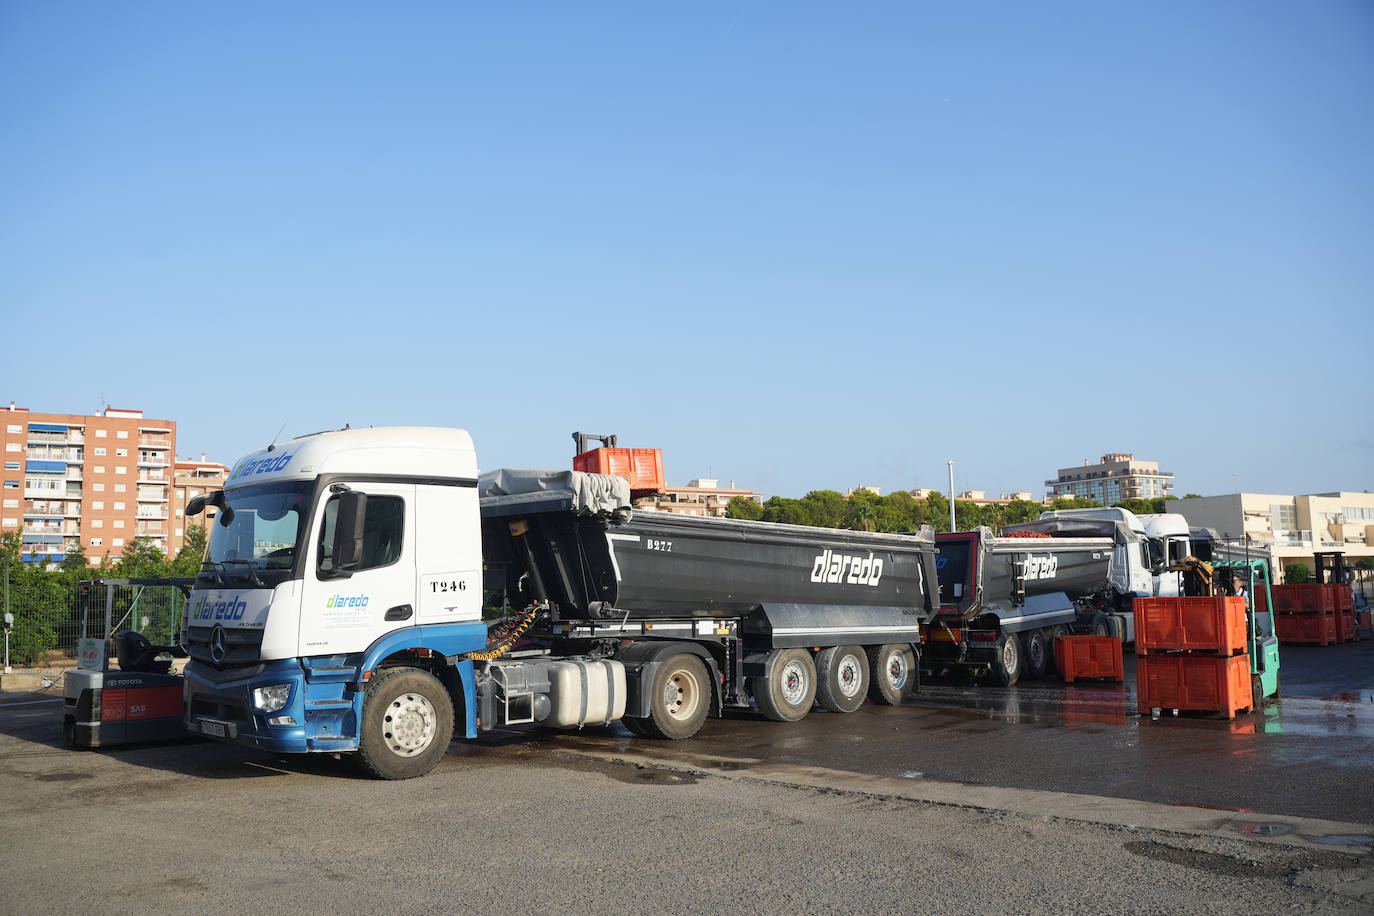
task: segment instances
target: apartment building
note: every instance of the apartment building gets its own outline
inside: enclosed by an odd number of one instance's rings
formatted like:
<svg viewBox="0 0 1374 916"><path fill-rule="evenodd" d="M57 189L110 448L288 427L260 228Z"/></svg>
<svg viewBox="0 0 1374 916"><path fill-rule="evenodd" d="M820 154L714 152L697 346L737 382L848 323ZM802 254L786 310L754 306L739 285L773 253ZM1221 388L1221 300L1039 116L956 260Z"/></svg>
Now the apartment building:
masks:
<svg viewBox="0 0 1374 916"><path fill-rule="evenodd" d="M1246 545L1268 559L1279 576L1286 563L1301 562L1311 566L1315 552L1342 551L1349 561L1374 556L1374 495L1367 492L1334 492L1304 495L1242 493L1168 501L1165 511L1183 514L1191 526L1214 528L1224 540Z"/></svg>
<svg viewBox="0 0 1374 916"><path fill-rule="evenodd" d="M636 508L645 509L697 516L724 517L726 508L731 499L738 496L750 499L762 505L763 497L748 489L736 488L732 480L730 487L720 487L718 480L706 478L692 479L685 487L666 487L662 493L635 501Z"/></svg>
<svg viewBox="0 0 1374 916"><path fill-rule="evenodd" d="M1130 453L1110 453L1102 456L1096 465L1085 459L1082 467L1059 468L1056 479L1045 481L1048 499L1069 498L1086 498L1096 500L1107 506L1126 499L1150 499L1168 496L1173 488L1173 473L1160 471L1158 462L1139 460Z"/></svg>
<svg viewBox="0 0 1374 916"><path fill-rule="evenodd" d="M187 502L198 496L222 489L230 469L223 464L207 461L203 453L199 461L177 458L174 463L171 503L172 513L172 530L168 542L168 556L175 556L185 542L186 529L193 525L206 525L215 517L216 509L208 506L202 515L187 520L185 513Z"/></svg>
<svg viewBox="0 0 1374 916"><path fill-rule="evenodd" d="M97 563L106 556L117 560L133 537L147 536L165 552L171 547L170 502L176 422L144 417L143 411L106 408L96 415L41 413L11 405L0 410L0 452L4 459L3 488L0 494L0 534L20 533L24 561L60 561L79 545L90 562Z"/></svg>

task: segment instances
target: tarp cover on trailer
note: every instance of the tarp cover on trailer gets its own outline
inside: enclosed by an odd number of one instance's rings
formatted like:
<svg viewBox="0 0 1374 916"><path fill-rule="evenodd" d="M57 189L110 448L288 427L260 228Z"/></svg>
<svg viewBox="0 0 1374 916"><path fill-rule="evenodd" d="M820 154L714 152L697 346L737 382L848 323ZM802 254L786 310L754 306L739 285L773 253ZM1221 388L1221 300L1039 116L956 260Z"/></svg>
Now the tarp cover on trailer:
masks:
<svg viewBox="0 0 1374 916"><path fill-rule="evenodd" d="M480 474L478 484L478 493L483 514L490 516L542 511L570 510L578 514L608 516L618 525L629 519L631 512L629 481L621 477L567 470L535 470L502 468Z"/></svg>
<svg viewBox="0 0 1374 916"><path fill-rule="evenodd" d="M1121 521L1102 519L1074 518L1054 518L1007 525L1002 528L1003 535L1021 531L1028 531L1048 534L1054 537L1111 537L1117 545L1129 543L1132 539L1132 531Z"/></svg>

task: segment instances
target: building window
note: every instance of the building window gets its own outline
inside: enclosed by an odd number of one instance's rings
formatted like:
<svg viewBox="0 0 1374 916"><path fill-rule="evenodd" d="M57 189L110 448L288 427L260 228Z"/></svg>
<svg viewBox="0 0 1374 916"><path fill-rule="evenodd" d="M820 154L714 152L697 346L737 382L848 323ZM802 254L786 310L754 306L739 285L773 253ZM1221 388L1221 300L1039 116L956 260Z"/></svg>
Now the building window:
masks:
<svg viewBox="0 0 1374 916"><path fill-rule="evenodd" d="M126 491L127 488L125 484L118 483L114 485L114 492L119 493L127 492Z"/></svg>
<svg viewBox="0 0 1374 916"><path fill-rule="evenodd" d="M126 503L121 501L116 501L113 505L114 510L119 511L126 509Z"/></svg>
<svg viewBox="0 0 1374 916"><path fill-rule="evenodd" d="M119 430L116 434L117 438L122 439L126 439L130 436L127 430Z"/></svg>
<svg viewBox="0 0 1374 916"><path fill-rule="evenodd" d="M124 538L114 538L112 541L112 546L118 547L124 545Z"/></svg>
<svg viewBox="0 0 1374 916"><path fill-rule="evenodd" d="M16 461L6 461L5 464L5 470L20 470L20 463Z"/></svg>
<svg viewBox="0 0 1374 916"><path fill-rule="evenodd" d="M93 492L103 492L105 488L105 484L97 482L93 484Z"/></svg>
<svg viewBox="0 0 1374 916"><path fill-rule="evenodd" d="M6 450L9 452L22 452L23 448L22 444L17 442L11 442L6 444Z"/></svg>
<svg viewBox="0 0 1374 916"><path fill-rule="evenodd" d="M93 467L93 473L101 474L105 473L106 469L105 466L97 465Z"/></svg>
<svg viewBox="0 0 1374 916"><path fill-rule="evenodd" d="M18 508L18 499L5 499L3 502L3 508Z"/></svg>
<svg viewBox="0 0 1374 916"><path fill-rule="evenodd" d="M17 518L9 517L3 518L3 526L8 527L15 527L19 524Z"/></svg>
<svg viewBox="0 0 1374 916"><path fill-rule="evenodd" d="M98 511L104 509L104 501L94 501L92 504L92 509Z"/></svg>
<svg viewBox="0 0 1374 916"><path fill-rule="evenodd" d="M7 425L7 432L12 434L22 433L23 429L21 425Z"/></svg>
<svg viewBox="0 0 1374 916"><path fill-rule="evenodd" d="M124 520L120 519L115 519L112 523L112 527L119 529L124 528Z"/></svg>
<svg viewBox="0 0 1374 916"><path fill-rule="evenodd" d="M175 536L179 537L183 536L183 528L175 528Z"/></svg>
<svg viewBox="0 0 1374 916"><path fill-rule="evenodd" d="M91 521L91 528L103 528L103 520L99 519L95 519Z"/></svg>
<svg viewBox="0 0 1374 916"><path fill-rule="evenodd" d="M95 430L95 437L100 438L107 438L107 430L101 429Z"/></svg>
<svg viewBox="0 0 1374 916"><path fill-rule="evenodd" d="M94 537L90 539L89 544L91 546L102 546L102 538L98 537Z"/></svg>
<svg viewBox="0 0 1374 916"><path fill-rule="evenodd" d="M121 475L127 474L128 470L127 466L115 466L115 473Z"/></svg>
<svg viewBox="0 0 1374 916"><path fill-rule="evenodd" d="M128 450L124 448L116 448L116 457L127 457L128 453Z"/></svg>
<svg viewBox="0 0 1374 916"><path fill-rule="evenodd" d="M17 489L19 486L19 482L16 480L4 480L4 488L12 488Z"/></svg>
<svg viewBox="0 0 1374 916"><path fill-rule="evenodd" d="M185 490L179 487L176 491L176 497L179 499L183 499L185 496Z"/></svg>
<svg viewBox="0 0 1374 916"><path fill-rule="evenodd" d="M102 457L106 455L106 449L103 447L94 447L94 455L97 456L102 456Z"/></svg>

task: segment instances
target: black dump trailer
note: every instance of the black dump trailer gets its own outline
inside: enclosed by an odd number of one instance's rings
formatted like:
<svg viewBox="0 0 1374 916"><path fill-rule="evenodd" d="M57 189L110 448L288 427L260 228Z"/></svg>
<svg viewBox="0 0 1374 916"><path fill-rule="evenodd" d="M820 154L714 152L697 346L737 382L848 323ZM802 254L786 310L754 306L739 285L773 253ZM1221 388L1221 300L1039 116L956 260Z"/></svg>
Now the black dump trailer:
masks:
<svg viewBox="0 0 1374 916"><path fill-rule="evenodd" d="M1113 585L1114 538L1105 537L994 536L990 528L983 527L970 531L935 535L941 608L928 628L920 665L929 673L961 668L976 677L991 676L1005 687L1015 683L1022 676L1042 676L1051 665L1054 637L1069 630L1107 633L1107 612L1115 607L1117 590Z"/></svg>
<svg viewBox="0 0 1374 916"><path fill-rule="evenodd" d="M535 611L524 634L555 657L577 654L624 663L628 691L623 722L636 733L688 738L708 714L755 703L765 716L782 721L800 719L815 702L832 711L853 712L866 697L892 704L918 683L921 627L939 611L933 532L882 534L632 510L624 479L572 471L500 471L484 474L479 484L488 603Z"/></svg>

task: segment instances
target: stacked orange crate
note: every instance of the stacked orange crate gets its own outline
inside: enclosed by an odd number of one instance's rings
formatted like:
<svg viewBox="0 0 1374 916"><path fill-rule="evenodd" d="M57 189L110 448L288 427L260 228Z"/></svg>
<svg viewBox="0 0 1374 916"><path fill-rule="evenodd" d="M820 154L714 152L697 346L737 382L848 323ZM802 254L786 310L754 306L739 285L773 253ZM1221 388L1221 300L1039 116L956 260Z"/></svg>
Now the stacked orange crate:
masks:
<svg viewBox="0 0 1374 916"><path fill-rule="evenodd" d="M1338 634L1342 642L1358 641L1359 637L1357 623L1354 609L1352 585L1348 584L1333 584L1327 586L1333 593Z"/></svg>
<svg viewBox="0 0 1374 916"><path fill-rule="evenodd" d="M1320 583L1273 585L1274 603L1278 613L1275 617L1275 630L1281 643L1331 645L1339 641L1335 610L1335 591Z"/></svg>
<svg viewBox="0 0 1374 916"><path fill-rule="evenodd" d="M1246 627L1245 598L1218 596L1203 598L1194 597L1137 599L1134 604L1137 665L1138 709L1143 716L1155 708L1216 712L1232 719L1237 711L1253 709L1249 660L1246 650Z"/></svg>
<svg viewBox="0 0 1374 916"><path fill-rule="evenodd" d="M1118 637L1086 635L1059 635L1055 637L1054 654L1058 673L1067 684L1079 678L1104 678L1120 682L1124 681L1122 640Z"/></svg>

